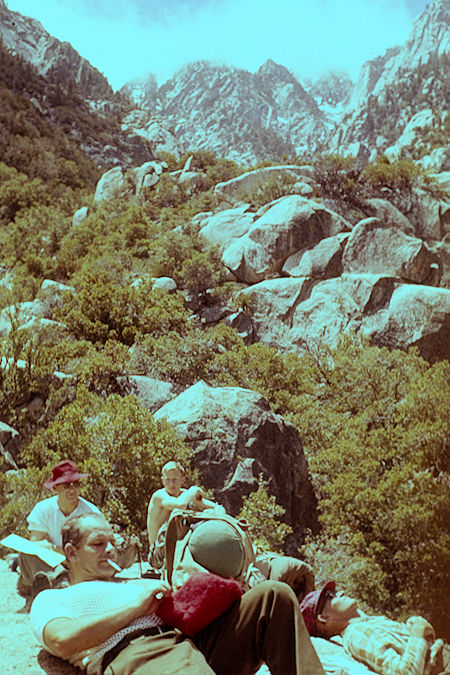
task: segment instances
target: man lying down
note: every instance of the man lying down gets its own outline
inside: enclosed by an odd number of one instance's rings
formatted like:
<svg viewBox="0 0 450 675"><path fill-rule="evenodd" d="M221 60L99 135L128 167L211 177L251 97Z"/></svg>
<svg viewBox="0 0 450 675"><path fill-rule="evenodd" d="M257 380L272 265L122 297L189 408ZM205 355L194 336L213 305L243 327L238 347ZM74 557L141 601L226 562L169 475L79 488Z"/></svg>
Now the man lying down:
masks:
<svg viewBox="0 0 450 675"><path fill-rule="evenodd" d="M169 675L177 673L187 675L251 675L265 662L271 673L279 675L324 675L324 671L316 654L305 626L295 594L287 584L277 581L264 581L245 593L217 618L190 638L163 622L156 613L171 591L167 584L158 580L115 580L115 563L117 556L112 528L102 515L84 514L67 519L62 530L62 540L70 575L70 585L66 588L43 590L34 600L30 614L31 624L36 638L47 651L68 661L90 675Z"/></svg>
<svg viewBox="0 0 450 675"><path fill-rule="evenodd" d="M436 639L435 631L429 622L419 616L410 617L406 622L395 621L383 616L367 615L360 610L355 599L337 590L335 581L329 581L319 590L312 591L304 597L299 605L308 630L313 639L313 643L327 672L336 672L331 669L340 663L349 675L361 675L368 672L374 672L380 675L442 675L450 673L450 647L441 639ZM330 639L340 643L335 645Z"/></svg>

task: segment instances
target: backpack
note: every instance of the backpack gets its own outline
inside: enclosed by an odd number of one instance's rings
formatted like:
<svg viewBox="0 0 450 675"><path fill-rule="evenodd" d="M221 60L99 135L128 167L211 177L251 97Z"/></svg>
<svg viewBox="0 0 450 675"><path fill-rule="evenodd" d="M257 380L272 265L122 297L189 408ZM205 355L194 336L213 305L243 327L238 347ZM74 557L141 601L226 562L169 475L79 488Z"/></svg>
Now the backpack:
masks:
<svg viewBox="0 0 450 675"><path fill-rule="evenodd" d="M195 511L176 509L172 513L167 524L165 535L163 573L165 580L175 589L180 588L188 578L197 572L210 572L226 577L232 577L241 582L244 591L265 579L264 575L257 569L255 553L252 543L242 523L229 515Z"/></svg>

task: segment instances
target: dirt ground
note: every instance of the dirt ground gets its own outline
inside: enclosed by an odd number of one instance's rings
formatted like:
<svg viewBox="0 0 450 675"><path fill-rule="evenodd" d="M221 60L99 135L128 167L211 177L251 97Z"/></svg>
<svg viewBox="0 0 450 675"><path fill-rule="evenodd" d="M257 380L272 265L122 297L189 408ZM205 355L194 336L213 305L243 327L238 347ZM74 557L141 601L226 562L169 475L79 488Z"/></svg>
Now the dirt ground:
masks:
<svg viewBox="0 0 450 675"><path fill-rule="evenodd" d="M10 571L5 560L0 560L0 590L2 597L2 601L0 605L0 642L2 646L0 654L0 672L4 675L69 675L80 674L79 670L50 655L40 648L31 630L29 619L29 614L24 612L24 600L16 592L17 574Z"/></svg>

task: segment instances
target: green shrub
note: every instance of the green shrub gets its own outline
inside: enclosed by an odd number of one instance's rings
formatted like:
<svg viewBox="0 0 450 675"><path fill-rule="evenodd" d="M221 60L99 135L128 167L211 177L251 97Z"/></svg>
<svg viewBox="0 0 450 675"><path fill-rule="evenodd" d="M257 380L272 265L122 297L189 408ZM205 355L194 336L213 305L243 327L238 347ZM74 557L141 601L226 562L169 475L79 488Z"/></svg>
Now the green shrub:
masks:
<svg viewBox="0 0 450 675"><path fill-rule="evenodd" d="M45 345L40 340L40 336L35 334L28 330L17 330L14 320L14 315L11 315L12 321L12 329L7 337L0 339L0 419L6 423L20 431L23 441L33 434L39 422L27 406L34 397L39 396L45 401L52 387L53 364Z"/></svg>
<svg viewBox="0 0 450 675"><path fill-rule="evenodd" d="M259 551L282 551L284 542L287 536L292 533L292 528L285 523L280 522L280 518L284 515L285 509L277 503L275 497L269 493L269 481L265 481L261 473L257 480L257 489L248 496L243 496L243 505L237 518L246 520L249 525L249 533L254 544Z"/></svg>
<svg viewBox="0 0 450 675"><path fill-rule="evenodd" d="M419 176L424 175L420 167L410 160L402 159L391 162L384 156L380 156L375 162L367 165L361 174L361 180L366 182L372 188L377 191L383 188L386 188L392 191L401 190L410 190Z"/></svg>
<svg viewBox="0 0 450 675"><path fill-rule="evenodd" d="M413 351L406 353L375 348L349 339L338 349L329 351L330 359L318 363L321 384L314 398L301 397L302 408L290 416L301 431L319 501L324 534L331 538L346 538L348 548L371 574L365 572L359 581L358 592L360 597L371 599L373 609L398 616L413 611L430 618L438 630L444 631L446 611L440 590L449 583L450 557L449 538L450 506L448 501L449 451L450 430L446 411L450 398L450 363L444 362L430 366ZM380 591L373 595L373 580L378 580Z"/></svg>
<svg viewBox="0 0 450 675"><path fill-rule="evenodd" d="M183 336L173 330L156 339L146 335L137 343L131 359L132 368L135 372L163 379L167 379L181 385L191 385L201 379L209 381L214 370L214 363L216 356L224 351L242 343L241 339L237 335L231 328L222 325L202 331L194 326Z"/></svg>
<svg viewBox="0 0 450 675"><path fill-rule="evenodd" d="M314 178L320 184L322 193L325 196L351 202L358 196L359 179L362 168L360 161L352 157L346 157L335 154L329 155L322 155L315 158L314 165Z"/></svg>
<svg viewBox="0 0 450 675"><path fill-rule="evenodd" d="M293 186L297 180L295 176L283 176L278 178L273 177L269 178L262 186L254 190L243 195L242 200L250 202L250 203L255 210L277 199L295 193Z"/></svg>
<svg viewBox="0 0 450 675"><path fill-rule="evenodd" d="M37 202L47 204L50 198L48 190L42 181L38 177L31 181L27 175L7 166L3 163L0 163L0 225L6 225L14 220L16 216L32 206Z"/></svg>
<svg viewBox="0 0 450 675"><path fill-rule="evenodd" d="M157 337L171 330L177 330L182 334L187 330L188 316L184 308L183 298L177 294L170 295L158 289L152 290L151 283L144 283L136 289L129 286L123 287L110 277L110 272L96 270L80 274L76 282L77 290L76 294L65 294L61 308L55 310L55 317L64 323L77 340L85 339L95 343L105 343L109 340L115 340L127 345L133 344L139 334L149 334Z"/></svg>
<svg viewBox="0 0 450 675"><path fill-rule="evenodd" d="M27 523L26 518L36 503L50 495L49 491L43 487L43 483L48 477L49 473L48 468L29 467L16 472L11 472L7 474L0 473L0 539L12 533L28 537ZM1 548L6 553L12 550Z"/></svg>

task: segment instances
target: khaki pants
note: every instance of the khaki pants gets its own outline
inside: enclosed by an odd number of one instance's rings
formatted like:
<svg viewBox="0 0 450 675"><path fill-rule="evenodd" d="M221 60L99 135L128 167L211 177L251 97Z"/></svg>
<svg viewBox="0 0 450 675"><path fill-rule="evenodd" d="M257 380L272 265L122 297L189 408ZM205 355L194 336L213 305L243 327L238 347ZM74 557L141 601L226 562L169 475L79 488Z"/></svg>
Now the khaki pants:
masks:
<svg viewBox="0 0 450 675"><path fill-rule="evenodd" d="M186 675L249 675L256 672L262 663L266 662L273 675L324 675L324 671L313 648L300 613L298 602L292 590L285 583L265 581L249 591L226 612L191 640L183 637L178 631L170 631L161 635L136 638L122 650L105 670L105 675L171 675L179 673Z"/></svg>
<svg viewBox="0 0 450 675"><path fill-rule="evenodd" d="M19 553L19 567L20 571L19 578L17 582L17 592L24 597L30 596L32 591L32 585L34 577L37 572L41 572L50 573L54 572L54 568L48 565L37 556Z"/></svg>
<svg viewBox="0 0 450 675"><path fill-rule="evenodd" d="M68 570L63 564L59 564L55 567L49 566L37 556L19 553L19 567L20 571L19 578L17 582L17 590L20 595L26 598L34 595L33 590L33 580L37 572L45 572L48 576L51 587L59 587L64 580L68 583Z"/></svg>

